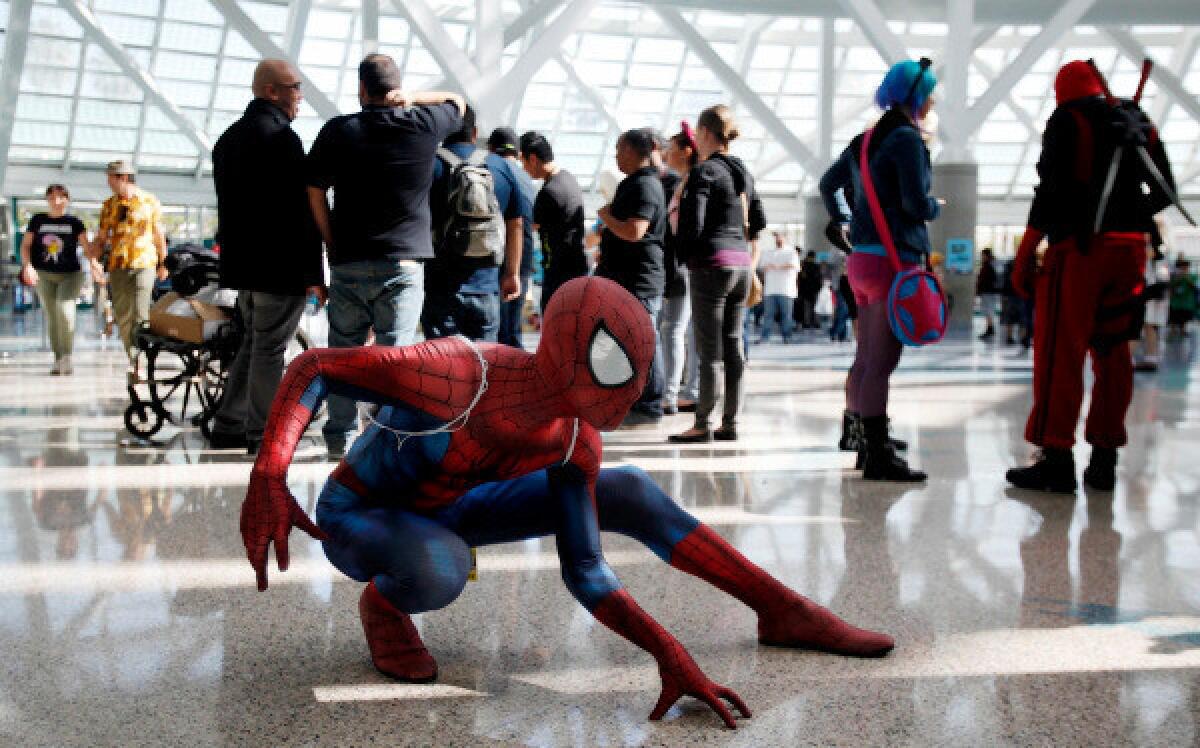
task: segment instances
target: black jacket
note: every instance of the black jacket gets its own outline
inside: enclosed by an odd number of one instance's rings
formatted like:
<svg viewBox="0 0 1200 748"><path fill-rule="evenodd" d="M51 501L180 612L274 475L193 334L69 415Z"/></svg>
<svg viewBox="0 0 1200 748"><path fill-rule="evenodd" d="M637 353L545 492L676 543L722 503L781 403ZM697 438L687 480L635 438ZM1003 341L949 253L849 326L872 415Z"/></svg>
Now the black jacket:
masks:
<svg viewBox="0 0 1200 748"><path fill-rule="evenodd" d="M1046 234L1053 243L1072 237L1086 240L1092 233L1103 187L1119 140L1113 126L1113 109L1099 96L1066 101L1054 111L1047 123L1043 138L1043 148L1037 167L1040 179L1030 211L1028 225ZM1170 204L1169 198L1147 171L1136 151L1126 147L1103 221L1100 232L1151 232L1154 228L1152 217ZM1129 102L1123 102L1122 106L1135 112L1149 130L1149 141L1145 148L1169 183L1174 187L1172 172L1162 143L1148 119Z"/></svg>
<svg viewBox="0 0 1200 748"><path fill-rule="evenodd" d="M321 240L310 210L306 188L304 150L301 141L282 112L266 100L253 99L242 116L223 133L213 148L213 173L218 206L217 242L220 246L220 277L223 288L302 296L308 286L322 284Z"/></svg>
<svg viewBox="0 0 1200 748"><path fill-rule="evenodd" d="M713 256L718 250L740 249L748 252L747 241L755 239L766 223L761 203L754 186L754 181L743 163L738 158L718 153L691 169L681 199L677 237L677 252L684 260L703 259ZM746 194L747 204L743 207L742 192Z"/></svg>

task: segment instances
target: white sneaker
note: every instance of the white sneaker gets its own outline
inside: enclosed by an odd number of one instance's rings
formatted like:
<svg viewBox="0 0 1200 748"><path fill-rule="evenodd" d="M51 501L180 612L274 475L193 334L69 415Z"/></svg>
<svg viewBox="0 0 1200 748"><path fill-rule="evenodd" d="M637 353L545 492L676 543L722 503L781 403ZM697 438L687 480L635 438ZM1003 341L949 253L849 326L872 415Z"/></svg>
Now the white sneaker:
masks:
<svg viewBox="0 0 1200 748"><path fill-rule="evenodd" d="M73 363L70 355L67 355L58 361L58 375L73 375Z"/></svg>
<svg viewBox="0 0 1200 748"><path fill-rule="evenodd" d="M49 372L50 376L57 376L62 374L62 359L56 359L53 364Z"/></svg>

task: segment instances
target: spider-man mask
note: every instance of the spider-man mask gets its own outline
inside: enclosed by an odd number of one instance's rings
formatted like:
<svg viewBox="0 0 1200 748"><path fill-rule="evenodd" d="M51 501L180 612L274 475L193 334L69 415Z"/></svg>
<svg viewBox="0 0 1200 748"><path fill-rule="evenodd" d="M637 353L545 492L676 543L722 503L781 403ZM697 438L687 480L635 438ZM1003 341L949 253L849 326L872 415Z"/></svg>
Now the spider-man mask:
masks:
<svg viewBox="0 0 1200 748"><path fill-rule="evenodd" d="M644 389L655 350L654 328L647 311L634 297L616 283L603 278L585 277L571 280L557 290L546 309L541 339L536 354L537 367L542 377L573 406L579 417L598 429L609 430L617 427Z"/></svg>

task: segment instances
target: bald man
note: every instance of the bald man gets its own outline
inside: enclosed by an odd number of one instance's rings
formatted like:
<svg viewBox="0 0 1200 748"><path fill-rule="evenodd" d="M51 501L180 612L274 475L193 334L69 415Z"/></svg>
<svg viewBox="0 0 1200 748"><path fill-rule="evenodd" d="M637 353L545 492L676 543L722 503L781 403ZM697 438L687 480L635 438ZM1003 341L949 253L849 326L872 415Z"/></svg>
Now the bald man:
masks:
<svg viewBox="0 0 1200 748"><path fill-rule="evenodd" d="M210 444L215 448L244 448L253 454L257 449L270 406L281 379L287 343L294 335L305 307L306 296L313 293L322 303L325 297L321 239L309 208L304 172L305 153L300 139L290 126L303 99L302 82L294 66L283 60L262 60L253 74L252 89L254 96L243 116L227 129L213 149L213 168L218 207L217 240L220 246L220 274L222 286L239 290L238 307L246 330L231 369L225 395L214 420Z"/></svg>

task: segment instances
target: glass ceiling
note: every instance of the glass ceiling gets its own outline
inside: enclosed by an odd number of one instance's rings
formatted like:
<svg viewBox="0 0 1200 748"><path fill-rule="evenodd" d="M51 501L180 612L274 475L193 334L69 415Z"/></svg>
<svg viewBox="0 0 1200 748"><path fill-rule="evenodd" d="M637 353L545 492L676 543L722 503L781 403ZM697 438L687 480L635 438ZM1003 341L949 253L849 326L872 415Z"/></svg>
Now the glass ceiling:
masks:
<svg viewBox="0 0 1200 748"><path fill-rule="evenodd" d="M651 124L669 133L709 104L731 100L725 86L645 3L599 2L579 31L566 37L560 55L572 73L551 57L508 111L517 130L547 130L563 164L577 174L586 189L599 172L609 168L616 129ZM84 168L131 156L140 169L153 172L206 173L207 157L157 106L145 104L143 92L55 1L41 0L35 4L9 156L12 163ZM249 97L248 81L260 54L205 0L88 0L96 18L198 129L214 140L242 112ZM816 148L820 20L684 10L686 18L795 134ZM1038 135L1021 122L1023 118L1040 128L1054 105L1049 82L1061 61L1092 56L1106 70L1117 93L1133 91L1138 69L1093 28L1079 26L1039 60L970 141L979 164L981 198L1025 198L1033 187ZM359 0L313 2L301 35L294 40L302 70L344 113L358 109L356 67L361 56L362 14ZM885 69L882 60L853 22L837 21L834 153L875 115L864 103ZM813 180L739 103L743 135L733 149L754 166L763 192L791 196L811 189ZM379 23L380 51L393 55L404 71L406 88L430 87L443 80L438 64L388 0L382 1ZM1151 82L1143 104L1160 124L1178 177L1200 176L1200 123L1181 107L1172 105ZM1176 70L1193 96L1200 96L1200 60L1196 27L1134 27L1132 32L1158 62ZM1039 27L998 27L976 54L968 85L971 102L984 92L991 78L1013 60ZM450 38L469 53L474 48L474 1L430 2ZM282 48L288 46L289 4L245 1L239 7ZM891 23L913 54L942 55L947 29L938 23ZM308 144L322 122L307 103L294 126ZM506 49L503 66L506 70L536 37L536 29ZM502 11L506 23L521 14L522 2L503 0ZM1182 187L1188 195L1200 195L1200 178ZM0 1L0 19L7 28L8 2ZM598 97L613 117L592 106Z"/></svg>

